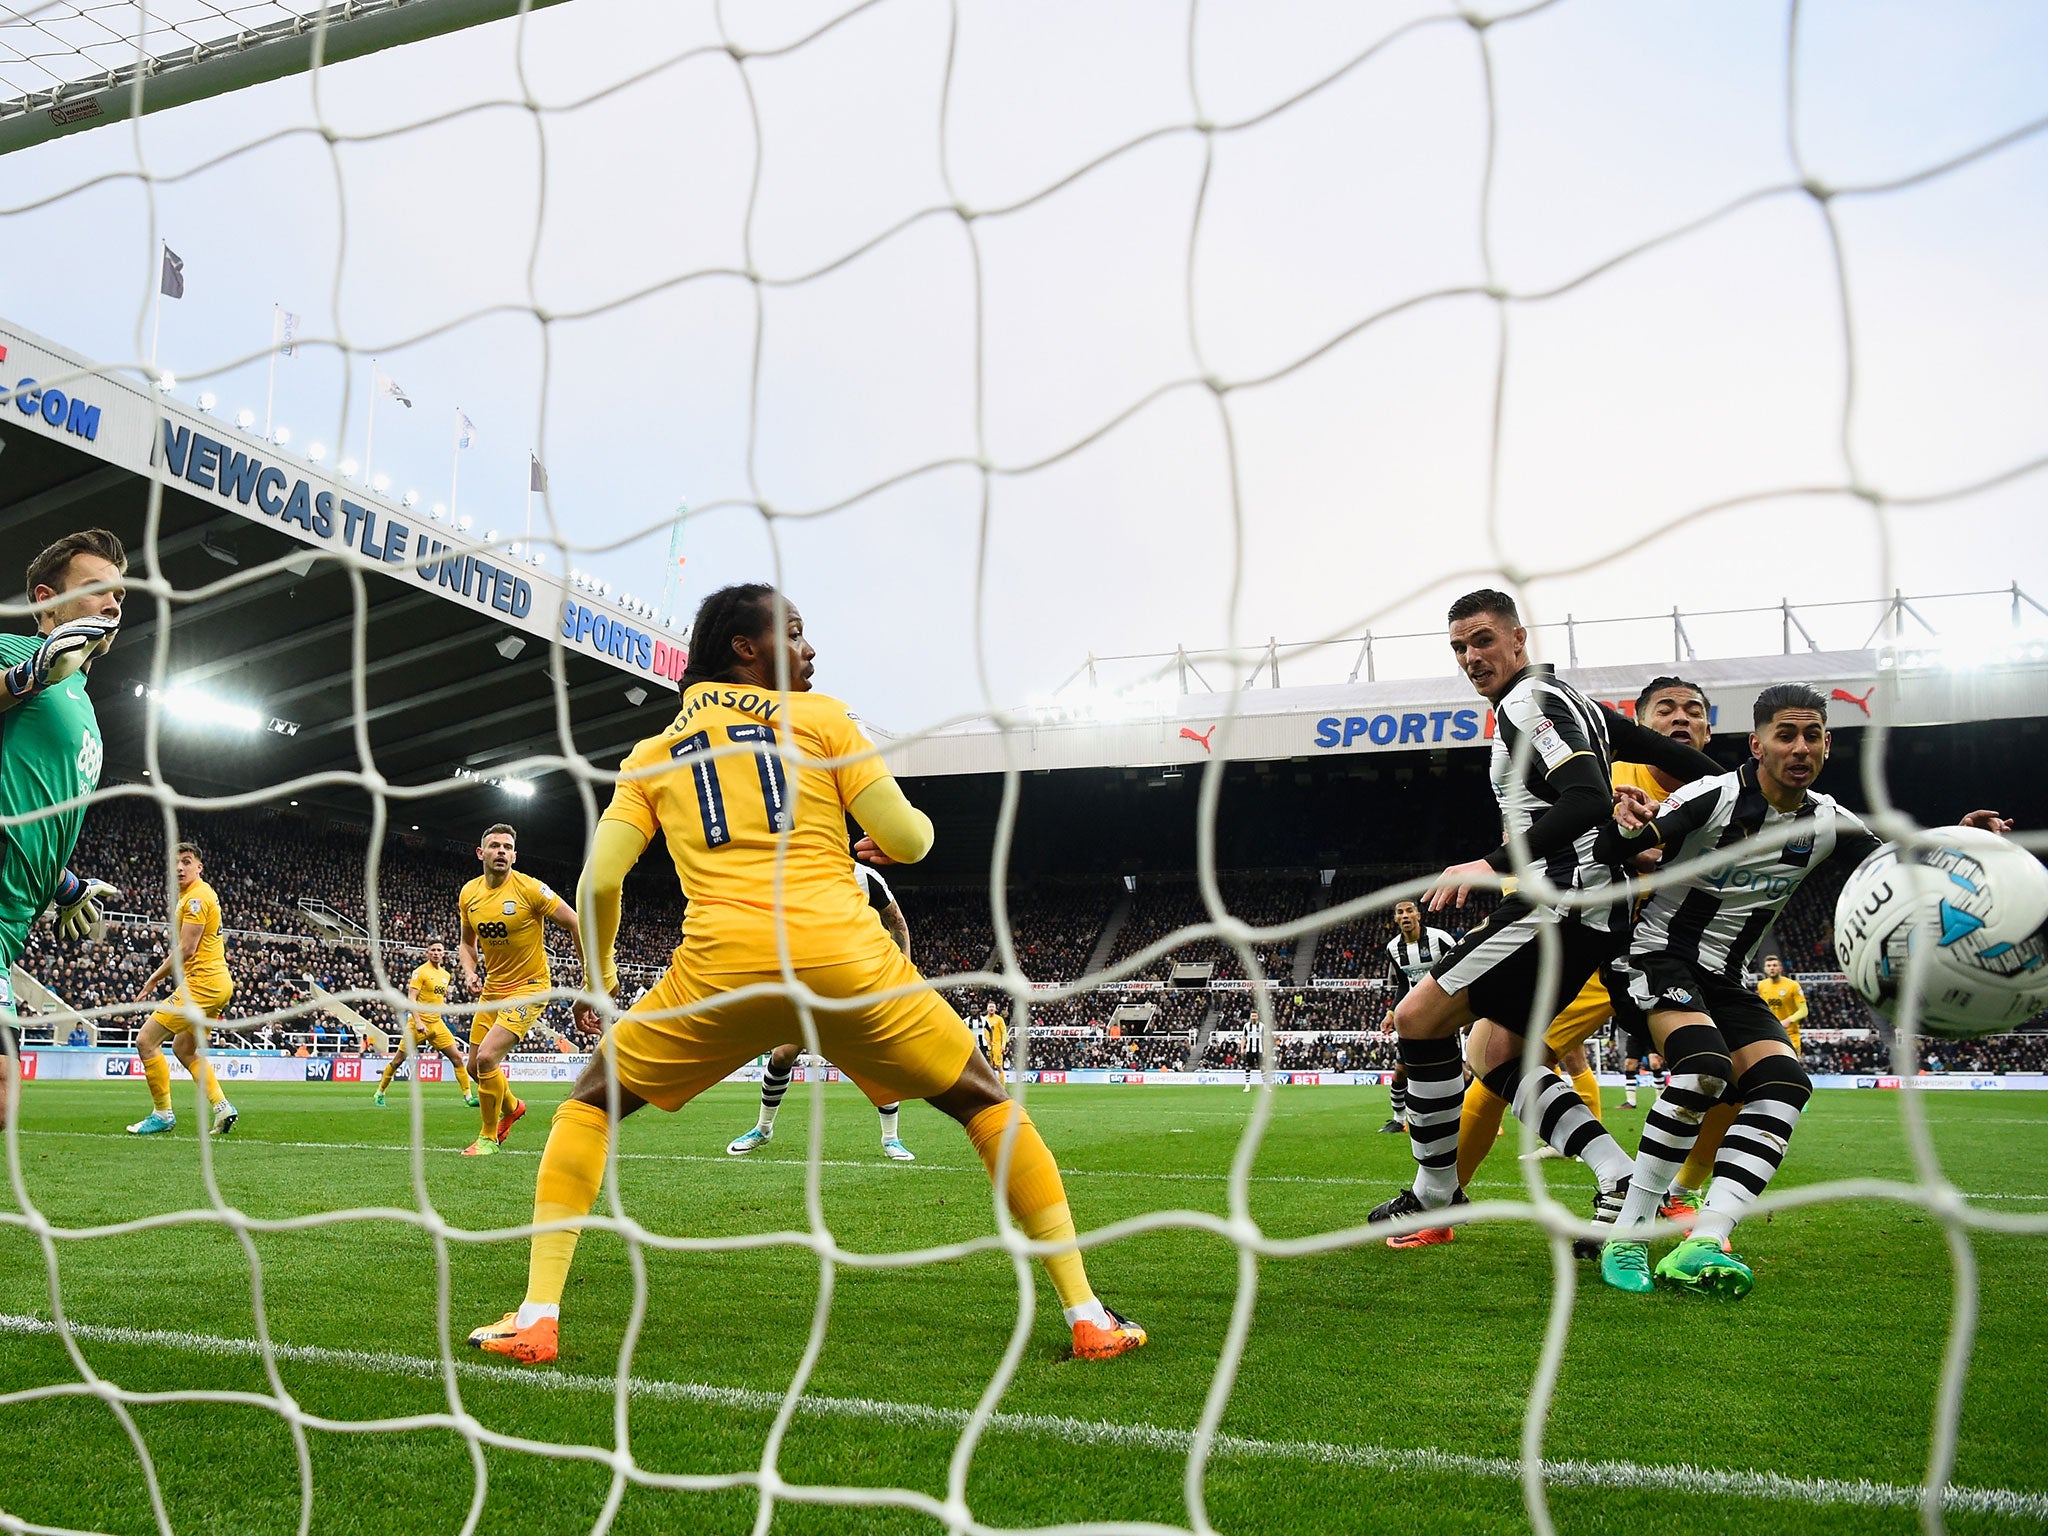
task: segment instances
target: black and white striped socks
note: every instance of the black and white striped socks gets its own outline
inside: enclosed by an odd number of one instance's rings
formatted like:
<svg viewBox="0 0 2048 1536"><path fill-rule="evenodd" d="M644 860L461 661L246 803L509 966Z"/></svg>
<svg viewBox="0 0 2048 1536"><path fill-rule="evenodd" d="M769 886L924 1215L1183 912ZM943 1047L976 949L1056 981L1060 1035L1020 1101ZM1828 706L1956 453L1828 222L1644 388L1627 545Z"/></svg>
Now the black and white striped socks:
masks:
<svg viewBox="0 0 2048 1536"><path fill-rule="evenodd" d="M1566 1156L1582 1160L1593 1170L1603 1191L1615 1188L1632 1175L1633 1162L1590 1111L1569 1082L1547 1067L1525 1078L1519 1057L1486 1073L1484 1083L1513 1106L1519 1119L1534 1126L1541 1140Z"/></svg>
<svg viewBox="0 0 2048 1536"><path fill-rule="evenodd" d="M772 1132L777 1113L794 1076L794 1065L778 1074L772 1064L765 1071L762 1081L758 1128L765 1133Z"/></svg>
<svg viewBox="0 0 2048 1536"><path fill-rule="evenodd" d="M1453 1035L1438 1039L1399 1039L1396 1046L1407 1077L1405 1116L1417 1169L1412 1191L1427 1209L1449 1206L1457 1190L1457 1145L1464 1086L1459 1040Z"/></svg>
<svg viewBox="0 0 2048 1536"><path fill-rule="evenodd" d="M1763 1193L1783 1161L1791 1137L1812 1091L1810 1078L1794 1057L1774 1055L1753 1064L1736 1082L1734 1092L1742 1107L1728 1131L1715 1158L1714 1181L1693 1227L1693 1235L1724 1243L1748 1206Z"/></svg>
<svg viewBox="0 0 2048 1536"><path fill-rule="evenodd" d="M1616 1226L1622 1234L1654 1220L1668 1190L1697 1142L1702 1118L1722 1096L1733 1073L1726 1046L1718 1031L1706 1025L1687 1025L1670 1032L1664 1044L1670 1078L1649 1112L1635 1159L1635 1171L1630 1195Z"/></svg>

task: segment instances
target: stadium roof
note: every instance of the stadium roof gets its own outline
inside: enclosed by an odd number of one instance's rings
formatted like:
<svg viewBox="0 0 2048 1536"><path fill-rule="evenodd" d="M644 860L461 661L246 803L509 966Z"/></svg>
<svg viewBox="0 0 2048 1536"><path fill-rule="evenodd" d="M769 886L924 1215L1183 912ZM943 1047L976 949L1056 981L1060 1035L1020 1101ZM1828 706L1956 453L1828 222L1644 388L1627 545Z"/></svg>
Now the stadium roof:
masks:
<svg viewBox="0 0 2048 1536"><path fill-rule="evenodd" d="M900 776L930 776L1105 767L1177 766L1209 759L1267 761L1488 747L1493 737L1492 714L1459 675L1436 678L1208 693L1085 696L1075 705L1022 712L1004 724L992 718L897 742L887 756ZM1629 714L1643 685L1659 674L1677 673L1702 685L1712 701L1716 734L1748 731L1749 705L1761 688L1780 682L1808 683L1832 699L1831 725L1848 728L1878 722L1904 727L1969 721L2048 718L2048 644L2022 643L1961 653L1932 648L1822 652L1577 669L1564 674L1595 697Z"/></svg>
<svg viewBox="0 0 2048 1536"><path fill-rule="evenodd" d="M81 527L107 526L129 545L132 585L118 646L95 665L92 689L106 734L109 781L143 778L145 698L160 643L168 645L160 680L181 695L161 713L160 759L166 783L196 797L241 794L311 776L361 772L352 684L356 633L362 634L363 727L374 769L396 786L449 786L449 792L392 819L462 829L507 811L506 791L456 774L500 775L520 758L563 754L550 661L561 661L570 734L578 751L607 767L669 719L682 647L665 629L563 584L557 576L323 469L0 319L0 520L8 567L18 574L49 541ZM339 780L293 790L304 802L362 814L362 794ZM255 730L223 730L224 704L255 711ZM148 536L151 481L165 485L153 551ZM560 841L581 844L581 816L561 820ZM160 575L166 595L142 589Z"/></svg>

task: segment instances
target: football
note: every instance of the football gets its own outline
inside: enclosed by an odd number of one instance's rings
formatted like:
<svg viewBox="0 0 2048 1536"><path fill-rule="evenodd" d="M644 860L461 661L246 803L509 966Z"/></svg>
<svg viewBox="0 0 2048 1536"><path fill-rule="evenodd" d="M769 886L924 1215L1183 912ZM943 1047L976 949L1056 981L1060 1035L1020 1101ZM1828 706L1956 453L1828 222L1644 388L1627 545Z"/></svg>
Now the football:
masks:
<svg viewBox="0 0 2048 1536"><path fill-rule="evenodd" d="M2022 846L1996 834L1964 826L1935 829L1912 847L1889 843L1870 855L1849 878L1837 901L1833 938L1840 966L1856 990L1887 1018L1893 1017L1903 995L1908 964L1925 965L1919 1027L1929 1034L1965 1039L2010 1030L2048 1006L2048 869Z"/></svg>

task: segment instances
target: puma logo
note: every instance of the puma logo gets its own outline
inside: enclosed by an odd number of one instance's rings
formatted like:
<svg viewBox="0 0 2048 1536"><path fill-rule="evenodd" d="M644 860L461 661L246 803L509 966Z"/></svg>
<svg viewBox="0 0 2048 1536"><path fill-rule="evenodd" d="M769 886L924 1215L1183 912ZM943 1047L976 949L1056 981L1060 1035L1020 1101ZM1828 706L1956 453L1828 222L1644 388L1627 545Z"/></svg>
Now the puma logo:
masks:
<svg viewBox="0 0 2048 1536"><path fill-rule="evenodd" d="M1875 685L1859 697L1839 687L1833 689L1830 696L1831 700L1846 702L1856 705L1867 718L1872 714L1868 701L1875 690Z"/></svg>
<svg viewBox="0 0 2048 1536"><path fill-rule="evenodd" d="M1207 733L1199 733L1189 727L1182 727L1179 732L1179 737L1197 742L1208 752L1212 751L1211 740L1217 727L1212 725Z"/></svg>

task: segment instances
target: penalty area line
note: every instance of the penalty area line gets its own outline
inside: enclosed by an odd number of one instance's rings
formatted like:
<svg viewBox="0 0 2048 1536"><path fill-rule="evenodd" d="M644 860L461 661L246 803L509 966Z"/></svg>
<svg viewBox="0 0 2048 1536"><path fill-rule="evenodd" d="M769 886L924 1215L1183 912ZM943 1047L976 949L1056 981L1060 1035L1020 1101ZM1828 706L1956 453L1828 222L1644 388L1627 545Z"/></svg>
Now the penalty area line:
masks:
<svg viewBox="0 0 2048 1536"><path fill-rule="evenodd" d="M1780 1503L1906 1510L1919 1508L1924 1491L1916 1485L1614 1460L1546 1459L1543 1472L1551 1487L1720 1495ZM1516 1483L1522 1474L1513 1458L1436 1450L1304 1440L1275 1440L1225 1434L1214 1440L1212 1459L1296 1462L1364 1471L1456 1475ZM989 1433L1056 1439L1072 1444L1150 1450L1185 1456L1192 1446L1192 1433L1147 1423L1119 1423L1046 1414L998 1412L989 1420ZM968 1411L909 1402L805 1394L799 1404L801 1415L963 1431L970 1419ZM71 1333L86 1342L231 1358L260 1359L265 1351L256 1340L161 1330L73 1323ZM273 1342L270 1353L277 1361L437 1382L444 1376L439 1358ZM458 1358L455 1370L467 1381L518 1386L524 1390L613 1397L618 1383L614 1376L509 1366ZM699 1404L771 1415L781 1407L782 1393L634 1376L627 1391L635 1399ZM1946 1511L2048 1521L2048 1493L1951 1485L1941 1496ZM0 1314L0 1336L55 1337L54 1322L24 1315Z"/></svg>

